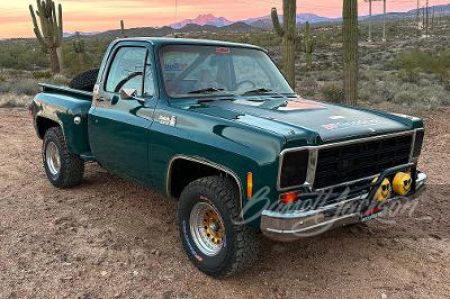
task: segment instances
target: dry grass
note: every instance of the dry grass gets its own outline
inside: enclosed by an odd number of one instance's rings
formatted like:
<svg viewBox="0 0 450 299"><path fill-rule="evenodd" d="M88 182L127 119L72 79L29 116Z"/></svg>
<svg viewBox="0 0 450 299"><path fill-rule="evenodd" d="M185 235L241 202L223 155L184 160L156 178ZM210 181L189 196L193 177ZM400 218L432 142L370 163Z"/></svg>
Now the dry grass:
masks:
<svg viewBox="0 0 450 299"><path fill-rule="evenodd" d="M68 85L68 79L61 75L53 76L54 77L48 76L48 72L34 72L10 70L0 71L0 108L25 107L30 103L32 99L40 90L38 83L50 83L58 85Z"/></svg>
<svg viewBox="0 0 450 299"><path fill-rule="evenodd" d="M0 94L0 108L4 108L23 107L27 107L29 103L30 104L33 99L33 96L25 95L20 95L12 93L8 93L4 94Z"/></svg>

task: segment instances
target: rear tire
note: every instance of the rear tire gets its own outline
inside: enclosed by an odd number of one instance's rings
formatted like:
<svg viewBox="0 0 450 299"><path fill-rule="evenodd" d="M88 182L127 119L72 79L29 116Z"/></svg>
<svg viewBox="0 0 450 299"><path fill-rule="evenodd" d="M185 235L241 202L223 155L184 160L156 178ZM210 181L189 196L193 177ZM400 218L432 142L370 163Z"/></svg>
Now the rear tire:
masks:
<svg viewBox="0 0 450 299"><path fill-rule="evenodd" d="M78 185L82 181L84 173L84 161L77 155L70 153L66 144L63 133L60 127L54 127L47 130L44 137L42 154L45 172L49 180L55 187L62 188L69 188Z"/></svg>
<svg viewBox="0 0 450 299"><path fill-rule="evenodd" d="M70 81L69 87L74 89L92 92L96 83L99 71L99 69L93 69L81 73L74 77L71 82Z"/></svg>
<svg viewBox="0 0 450 299"><path fill-rule="evenodd" d="M250 268L256 259L259 251L260 236L256 230L245 225L233 222L240 219L240 203L237 189L234 183L228 179L217 176L212 176L199 179L189 184L182 192L179 204L179 218L180 234L183 246L190 260L195 266L208 275L215 277L223 277L238 273ZM218 221L209 221L214 218Z"/></svg>

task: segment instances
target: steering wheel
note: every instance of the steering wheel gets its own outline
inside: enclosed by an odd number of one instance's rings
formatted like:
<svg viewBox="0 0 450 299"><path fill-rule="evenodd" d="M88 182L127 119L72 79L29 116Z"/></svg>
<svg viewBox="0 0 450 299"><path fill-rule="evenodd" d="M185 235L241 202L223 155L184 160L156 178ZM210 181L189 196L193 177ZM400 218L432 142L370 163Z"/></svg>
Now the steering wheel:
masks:
<svg viewBox="0 0 450 299"><path fill-rule="evenodd" d="M247 84L251 84L251 87L248 89L254 89L256 86L257 85L253 82L249 80L245 80L243 81L242 81L236 84L236 90L241 90L239 89L243 86L241 85Z"/></svg>
<svg viewBox="0 0 450 299"><path fill-rule="evenodd" d="M116 87L114 91L116 93L118 93L123 86L131 80L138 76L144 75L143 74L143 72L133 72L119 82Z"/></svg>

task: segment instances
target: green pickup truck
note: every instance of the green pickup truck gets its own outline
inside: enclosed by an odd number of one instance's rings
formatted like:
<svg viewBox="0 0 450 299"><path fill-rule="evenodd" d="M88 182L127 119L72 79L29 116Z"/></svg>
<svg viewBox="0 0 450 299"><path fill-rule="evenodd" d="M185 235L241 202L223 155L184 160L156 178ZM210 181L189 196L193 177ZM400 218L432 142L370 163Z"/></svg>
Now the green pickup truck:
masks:
<svg viewBox="0 0 450 299"><path fill-rule="evenodd" d="M425 185L426 175L416 169L424 137L423 121L418 118L372 110L303 99L290 87L265 50L255 46L215 41L160 38L128 38L116 40L110 45L99 70L87 72L75 78L70 87L65 87L42 84L43 92L37 95L30 109L38 137L43 140L43 162L46 175L55 188L75 187L82 181L85 162L95 162L112 173L162 192L179 203L179 226L182 243L189 258L200 270L212 276L221 277L247 268L256 260L261 234L276 240L289 241L316 234L335 227L354 224L381 216L395 203L411 200Z"/></svg>

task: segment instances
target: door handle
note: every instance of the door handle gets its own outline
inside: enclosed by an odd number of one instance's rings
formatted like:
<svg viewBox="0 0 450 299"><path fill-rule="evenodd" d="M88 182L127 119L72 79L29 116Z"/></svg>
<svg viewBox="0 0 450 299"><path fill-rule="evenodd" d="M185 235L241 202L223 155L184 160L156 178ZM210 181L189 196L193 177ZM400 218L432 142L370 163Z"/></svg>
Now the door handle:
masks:
<svg viewBox="0 0 450 299"><path fill-rule="evenodd" d="M102 102L106 100L103 98L99 98L101 97L97 98L98 103L99 102Z"/></svg>

